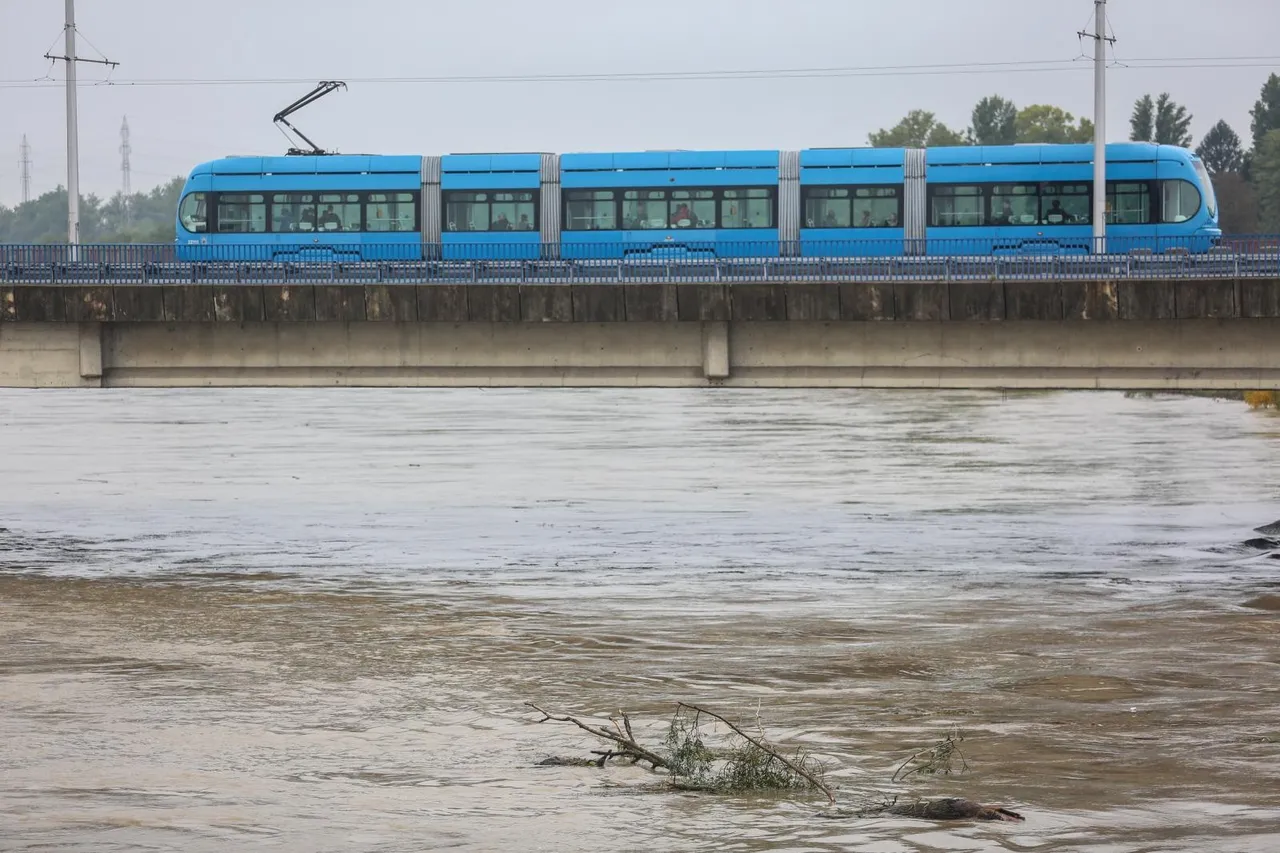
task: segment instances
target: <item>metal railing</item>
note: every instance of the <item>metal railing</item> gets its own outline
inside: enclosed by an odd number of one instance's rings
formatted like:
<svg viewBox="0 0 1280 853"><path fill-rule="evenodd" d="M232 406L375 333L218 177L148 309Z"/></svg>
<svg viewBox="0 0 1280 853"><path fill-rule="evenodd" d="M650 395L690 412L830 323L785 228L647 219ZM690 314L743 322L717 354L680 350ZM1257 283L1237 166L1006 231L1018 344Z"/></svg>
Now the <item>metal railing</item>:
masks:
<svg viewBox="0 0 1280 853"><path fill-rule="evenodd" d="M983 239L930 239L908 246L903 240L775 241L700 243L569 242L556 244L376 243L320 245L30 245L0 244L0 282L61 284L296 283L626 283L873 282L877 281L1169 279L1280 277L1280 235L1225 237L1212 246L1202 238L1109 238L1107 254L1089 254L1088 246L1060 240L1056 245Z"/></svg>

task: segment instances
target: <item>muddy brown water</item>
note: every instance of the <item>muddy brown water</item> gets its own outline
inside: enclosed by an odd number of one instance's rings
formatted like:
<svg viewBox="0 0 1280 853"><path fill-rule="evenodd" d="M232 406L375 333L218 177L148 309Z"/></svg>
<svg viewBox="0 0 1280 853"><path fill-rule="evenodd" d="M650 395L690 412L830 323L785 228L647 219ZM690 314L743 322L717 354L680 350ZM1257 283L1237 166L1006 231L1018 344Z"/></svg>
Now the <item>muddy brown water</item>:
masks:
<svg viewBox="0 0 1280 853"><path fill-rule="evenodd" d="M919 851L1274 851L1280 848L1280 565L1254 529L1280 518L1280 418L1222 401L1109 394L294 390L0 394L0 850L18 850ZM822 798L655 793L642 770L535 767L549 755L583 755L596 744L525 709L527 701L588 716L625 709L655 741L675 701L696 701L763 724L774 740L821 755L845 807L875 792L968 797L1015 807L1025 824L949 824L825 815ZM958 729L968 773L891 786L900 761Z"/></svg>

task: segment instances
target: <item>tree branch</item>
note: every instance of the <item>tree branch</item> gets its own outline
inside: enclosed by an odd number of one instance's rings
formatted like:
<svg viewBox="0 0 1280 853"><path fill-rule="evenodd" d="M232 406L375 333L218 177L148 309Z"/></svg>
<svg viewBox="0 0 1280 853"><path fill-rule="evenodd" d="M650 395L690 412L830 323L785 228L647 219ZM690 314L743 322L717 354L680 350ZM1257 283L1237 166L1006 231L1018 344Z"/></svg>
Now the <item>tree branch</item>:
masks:
<svg viewBox="0 0 1280 853"><path fill-rule="evenodd" d="M544 715L539 723L549 721L568 722L593 735L615 743L623 748L619 754L650 762L655 770L660 767L670 769L666 760L661 756L643 747L633 739L612 731L602 726L594 726L568 715L554 715L532 702L523 703ZM628 732L630 727L628 722Z"/></svg>
<svg viewBox="0 0 1280 853"><path fill-rule="evenodd" d="M724 723L738 735L762 751L779 761L792 771L806 780L814 787L822 791L828 798L829 802L834 803L835 799L833 791L813 774L781 754L776 750L745 732L735 724L718 714L695 705L681 702L677 704L698 714L705 714Z"/></svg>

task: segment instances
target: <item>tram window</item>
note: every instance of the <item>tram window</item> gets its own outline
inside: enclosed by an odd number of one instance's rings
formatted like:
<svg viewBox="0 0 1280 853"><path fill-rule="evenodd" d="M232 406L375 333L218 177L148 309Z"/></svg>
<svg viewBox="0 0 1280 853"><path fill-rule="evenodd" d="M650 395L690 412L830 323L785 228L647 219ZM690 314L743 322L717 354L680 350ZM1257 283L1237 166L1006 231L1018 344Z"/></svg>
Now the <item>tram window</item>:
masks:
<svg viewBox="0 0 1280 853"><path fill-rule="evenodd" d="M1199 181L1199 187L1205 194L1205 202L1208 213L1211 217L1215 217L1219 214L1215 189L1211 178L1202 160L1196 158L1193 162L1193 167Z"/></svg>
<svg viewBox="0 0 1280 853"><path fill-rule="evenodd" d="M194 233L205 233L207 229L207 205L205 193L191 193L184 197L181 203L179 211L179 217L183 227L186 231Z"/></svg>
<svg viewBox="0 0 1280 853"><path fill-rule="evenodd" d="M774 214L773 191L770 187L757 189L746 189L724 190L721 205L721 228L774 228Z"/></svg>
<svg viewBox="0 0 1280 853"><path fill-rule="evenodd" d="M316 198L314 194L291 193L278 193L271 196L272 207L271 230L277 233L310 232L317 230L317 217Z"/></svg>
<svg viewBox="0 0 1280 853"><path fill-rule="evenodd" d="M359 196L354 193L333 193L319 195L317 218L317 231L359 231L361 219Z"/></svg>
<svg viewBox="0 0 1280 853"><path fill-rule="evenodd" d="M1087 224L1092 222L1090 188L1087 184L1050 183L1041 185L1041 219L1044 225Z"/></svg>
<svg viewBox="0 0 1280 853"><path fill-rule="evenodd" d="M450 192L445 194L446 200L446 229L451 232L461 231L465 232L488 231L490 223L490 213L489 194L481 192Z"/></svg>
<svg viewBox="0 0 1280 853"><path fill-rule="evenodd" d="M589 190L587 191L569 191L565 193L566 203L565 230L573 231L596 230L617 230L615 192L610 190Z"/></svg>
<svg viewBox="0 0 1280 853"><path fill-rule="evenodd" d="M935 186L932 191L930 218L930 225L937 227L971 227L985 225L984 198L982 188L977 186L951 185Z"/></svg>
<svg viewBox="0 0 1280 853"><path fill-rule="evenodd" d="M372 232L412 232L417 230L417 207L414 193L368 193L365 209L366 230Z"/></svg>
<svg viewBox="0 0 1280 853"><path fill-rule="evenodd" d="M1198 189L1192 183L1182 180L1171 180L1163 182L1162 191L1163 198L1162 221L1166 223L1179 223L1188 221L1199 212L1201 204L1201 197Z"/></svg>
<svg viewBox="0 0 1280 853"><path fill-rule="evenodd" d="M899 212L898 191L897 187L863 187L855 189L852 207L852 226L858 228L870 228L899 227Z"/></svg>
<svg viewBox="0 0 1280 853"><path fill-rule="evenodd" d="M1107 223L1112 224L1149 224L1151 220L1151 201L1149 184L1145 182L1132 182L1124 183L1116 182L1108 184L1107 213Z"/></svg>
<svg viewBox="0 0 1280 853"><path fill-rule="evenodd" d="M714 228L716 221L716 207L715 192L711 190L677 190L670 193L670 227L679 229L696 228Z"/></svg>
<svg viewBox="0 0 1280 853"><path fill-rule="evenodd" d="M805 227L814 228L847 228L852 226L850 190L845 188L830 188L806 187L804 191L805 197Z"/></svg>
<svg viewBox="0 0 1280 853"><path fill-rule="evenodd" d="M537 217L533 192L500 192L492 194L492 212L491 230L500 231L508 231L513 230L526 231L534 230Z"/></svg>
<svg viewBox="0 0 1280 853"><path fill-rule="evenodd" d="M260 194L236 194L222 193L217 196L217 225L219 233L266 233L266 207L265 196Z"/></svg>
<svg viewBox="0 0 1280 853"><path fill-rule="evenodd" d="M1000 184L991 187L989 222L994 225L1036 225L1040 223L1039 200L1039 187L1034 184Z"/></svg>
<svg viewBox="0 0 1280 853"><path fill-rule="evenodd" d="M667 192L662 190L635 190L623 192L622 220L624 229L664 229L669 227Z"/></svg>

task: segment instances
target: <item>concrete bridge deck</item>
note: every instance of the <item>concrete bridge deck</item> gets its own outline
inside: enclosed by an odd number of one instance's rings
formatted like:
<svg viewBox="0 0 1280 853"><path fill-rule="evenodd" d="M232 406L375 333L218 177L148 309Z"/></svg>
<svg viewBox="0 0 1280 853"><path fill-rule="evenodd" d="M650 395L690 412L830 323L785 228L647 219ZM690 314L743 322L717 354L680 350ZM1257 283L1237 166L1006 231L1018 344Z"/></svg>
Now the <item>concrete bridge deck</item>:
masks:
<svg viewBox="0 0 1280 853"><path fill-rule="evenodd" d="M432 283L0 284L0 385L15 387L270 385L494 385L765 386L1200 389L1280 388L1280 277L1220 277L1160 280L942 280L861 282L649 283Z"/></svg>

